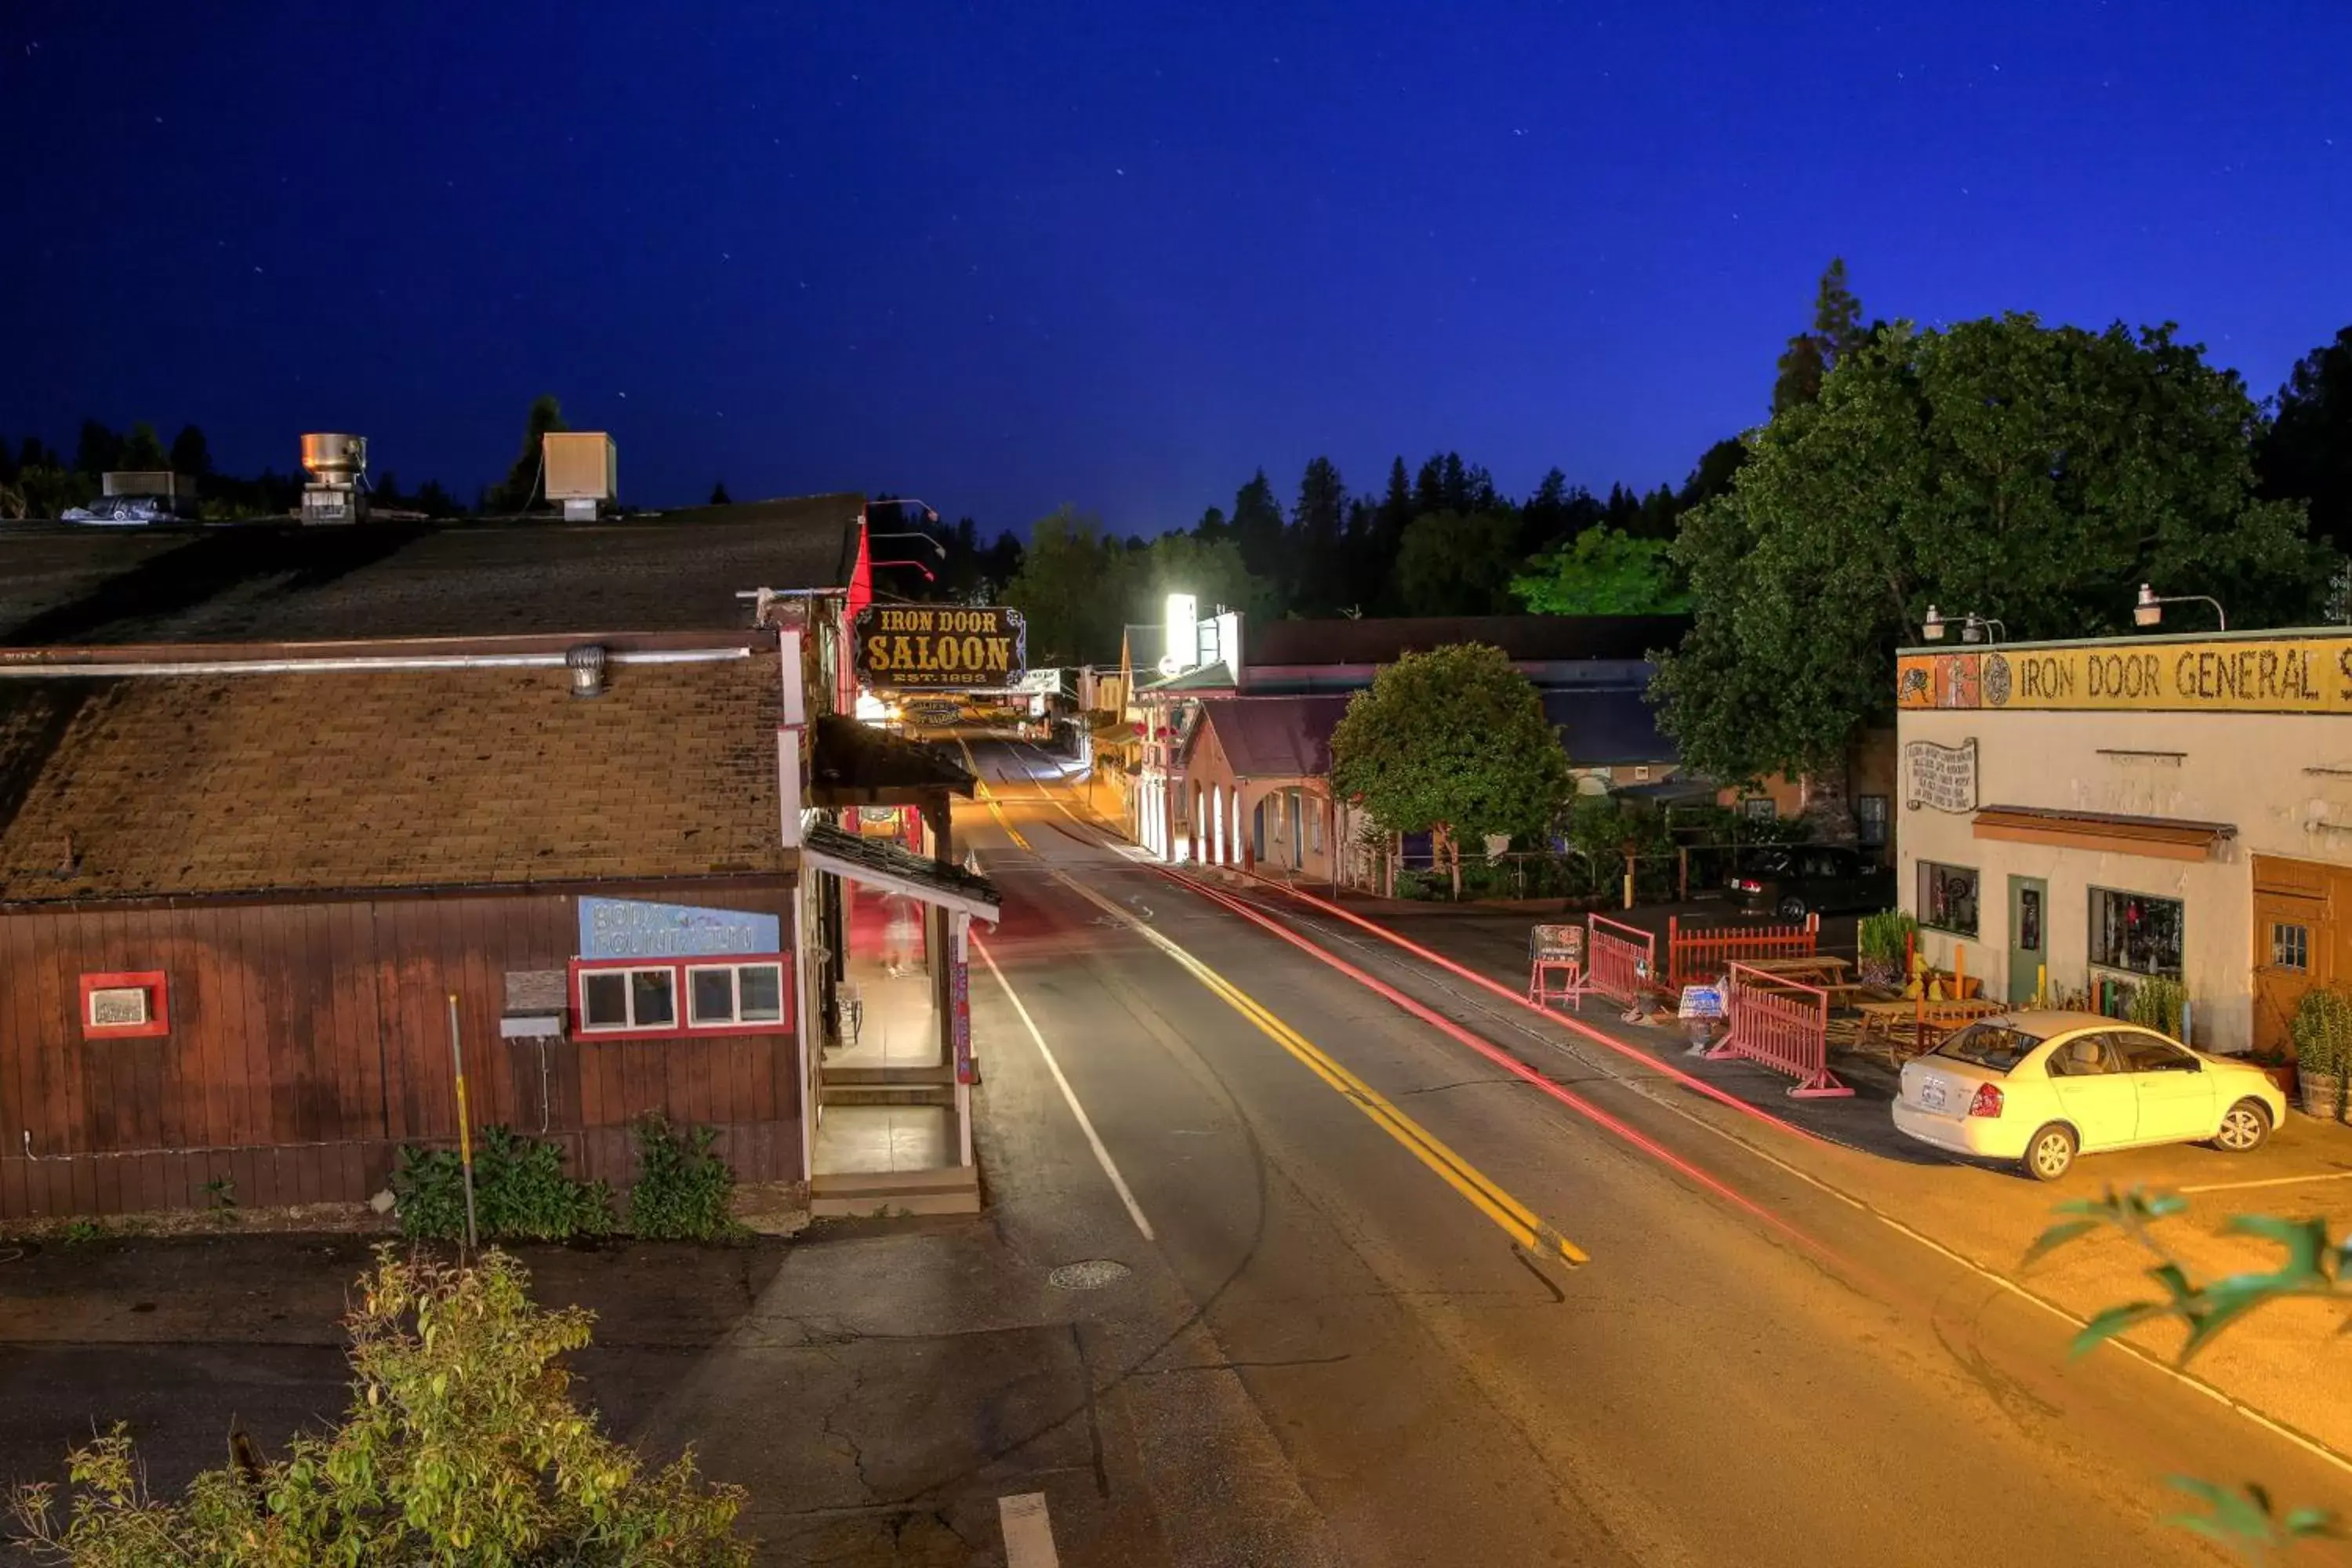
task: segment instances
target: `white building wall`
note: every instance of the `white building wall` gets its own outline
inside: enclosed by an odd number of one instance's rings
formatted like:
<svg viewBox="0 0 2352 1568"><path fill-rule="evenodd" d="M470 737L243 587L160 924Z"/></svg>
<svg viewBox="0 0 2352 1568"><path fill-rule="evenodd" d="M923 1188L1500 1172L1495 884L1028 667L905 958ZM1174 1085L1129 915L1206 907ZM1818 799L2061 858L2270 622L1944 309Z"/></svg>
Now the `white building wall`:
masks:
<svg viewBox="0 0 2352 1568"><path fill-rule="evenodd" d="M1924 931L1922 943L1932 963L1984 976L1987 994L2009 994L2010 877L2039 877L2048 883L2045 920L2051 981L2063 991L2088 989L2092 889L2097 888L2179 900L2183 904L2183 973L2200 1047L2240 1052L2251 1046L2253 945L2252 856L2273 855L2352 868L2352 716L2278 713L1905 710L1898 738L1955 747L1977 741L1979 807L2005 805L2225 824L2237 830L2198 861L1976 837L1972 816L1916 805L1910 758L1901 760L1898 885L1903 908L1922 912L1918 863L1931 860L1979 871L1979 927L1975 940Z"/></svg>

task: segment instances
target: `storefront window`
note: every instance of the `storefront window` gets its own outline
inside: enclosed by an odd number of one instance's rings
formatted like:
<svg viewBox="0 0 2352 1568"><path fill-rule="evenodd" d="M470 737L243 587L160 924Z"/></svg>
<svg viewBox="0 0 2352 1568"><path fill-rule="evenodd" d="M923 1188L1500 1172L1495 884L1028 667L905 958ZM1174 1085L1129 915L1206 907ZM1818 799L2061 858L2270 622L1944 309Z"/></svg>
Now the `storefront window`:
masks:
<svg viewBox="0 0 2352 1568"><path fill-rule="evenodd" d="M2102 967L2179 980L2183 965L2184 904L2178 900L2096 888L2090 890L2090 963Z"/></svg>
<svg viewBox="0 0 2352 1568"><path fill-rule="evenodd" d="M2309 967L2309 928L2301 924L2273 923L2270 927L2271 967L2283 970L2307 971Z"/></svg>
<svg viewBox="0 0 2352 1568"><path fill-rule="evenodd" d="M1973 939L1979 932L1979 872L1972 868L1924 861L1919 864L1918 919L1922 925Z"/></svg>

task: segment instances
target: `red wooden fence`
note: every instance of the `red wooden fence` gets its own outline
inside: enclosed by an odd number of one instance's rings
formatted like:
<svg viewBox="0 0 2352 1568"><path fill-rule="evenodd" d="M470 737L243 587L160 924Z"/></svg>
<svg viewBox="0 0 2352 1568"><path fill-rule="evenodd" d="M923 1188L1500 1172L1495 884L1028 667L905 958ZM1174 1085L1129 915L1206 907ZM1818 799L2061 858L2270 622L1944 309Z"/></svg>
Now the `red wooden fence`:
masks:
<svg viewBox="0 0 2352 1568"><path fill-rule="evenodd" d="M1732 962L1770 958L1813 956L1817 950L1820 925L1818 913L1808 916L1803 925L1725 926L1682 930L1678 917L1669 918L1667 981L1675 988L1718 980Z"/></svg>
<svg viewBox="0 0 2352 1568"><path fill-rule="evenodd" d="M1846 1097L1853 1092L1830 1074L1826 1063L1827 993L1821 988L1788 981L1734 962L1729 968L1725 1001L1728 1026L1722 1042L1707 1054L1712 1058L1740 1057L1799 1079L1787 1092L1793 1098Z"/></svg>
<svg viewBox="0 0 2352 1568"><path fill-rule="evenodd" d="M1589 916L1588 987L1631 1007L1656 987L1655 934L1595 915Z"/></svg>

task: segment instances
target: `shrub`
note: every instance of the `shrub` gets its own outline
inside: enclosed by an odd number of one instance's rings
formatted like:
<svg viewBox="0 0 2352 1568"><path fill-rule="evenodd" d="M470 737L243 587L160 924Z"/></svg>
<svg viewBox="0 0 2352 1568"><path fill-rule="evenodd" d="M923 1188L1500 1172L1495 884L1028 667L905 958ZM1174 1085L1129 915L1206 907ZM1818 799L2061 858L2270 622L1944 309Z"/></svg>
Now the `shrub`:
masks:
<svg viewBox="0 0 2352 1568"><path fill-rule="evenodd" d="M2305 994L2289 1027L2295 1044L2299 1070L2305 1075L2343 1075L2352 1061L2352 995L2333 985L2315 987Z"/></svg>
<svg viewBox="0 0 2352 1568"><path fill-rule="evenodd" d="M703 1241L721 1239L741 1232L730 1211L735 1178L730 1167L710 1151L719 1134L709 1125L676 1130L659 1114L649 1114L636 1122L635 1132L639 1152L639 1177L628 1198L629 1226L639 1237Z"/></svg>
<svg viewBox="0 0 2352 1568"><path fill-rule="evenodd" d="M2135 984L2126 1013L2126 1021L2180 1038L2187 1002L2185 988L2179 982L2161 976L2148 976Z"/></svg>
<svg viewBox="0 0 2352 1568"><path fill-rule="evenodd" d="M470 1268L400 1258L385 1245L349 1320L353 1399L339 1428L295 1437L283 1459L263 1461L240 1447L236 1464L198 1475L179 1501L153 1499L123 1426L71 1454L67 1507L48 1483L17 1488L10 1510L35 1557L83 1568L141 1568L157 1563L283 1568L313 1563L568 1564L654 1568L734 1568L752 1563L752 1545L733 1532L746 1494L700 1479L691 1451L656 1472L574 1405L560 1357L589 1344L591 1316L580 1308L546 1311L529 1300L527 1273L509 1256L491 1249Z"/></svg>
<svg viewBox="0 0 2352 1568"><path fill-rule="evenodd" d="M1918 927L1915 917L1906 910L1893 910L1863 917L1856 927L1859 957L1899 971L1916 937Z"/></svg>
<svg viewBox="0 0 2352 1568"><path fill-rule="evenodd" d="M613 1228L613 1194L605 1182L582 1182L564 1173L561 1146L520 1137L504 1126L484 1128L475 1161L476 1226L480 1237L554 1240L605 1234ZM412 1238L456 1240L465 1236L465 1205L462 1163L457 1152L406 1147L391 1181L403 1233Z"/></svg>

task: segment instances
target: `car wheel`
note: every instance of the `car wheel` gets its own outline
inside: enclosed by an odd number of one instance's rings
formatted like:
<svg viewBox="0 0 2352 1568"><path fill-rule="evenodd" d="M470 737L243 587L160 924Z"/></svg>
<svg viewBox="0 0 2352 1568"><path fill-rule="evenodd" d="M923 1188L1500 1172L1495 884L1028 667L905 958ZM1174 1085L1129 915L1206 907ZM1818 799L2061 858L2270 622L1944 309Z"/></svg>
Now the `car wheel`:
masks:
<svg viewBox="0 0 2352 1568"><path fill-rule="evenodd" d="M1806 906L1802 899L1792 895L1780 900L1776 911L1781 916L1792 920L1801 920L1807 913Z"/></svg>
<svg viewBox="0 0 2352 1568"><path fill-rule="evenodd" d="M2060 1179L2070 1170L2078 1147L2075 1136L2065 1125L2052 1123L2037 1131L2030 1141L2021 1163L2026 1173L2038 1181L2053 1182Z"/></svg>
<svg viewBox="0 0 2352 1568"><path fill-rule="evenodd" d="M2232 1104L2222 1119L2214 1142L2224 1152L2239 1154L2252 1152L2265 1142L2271 1130L2269 1114L2258 1100L2247 1099Z"/></svg>

